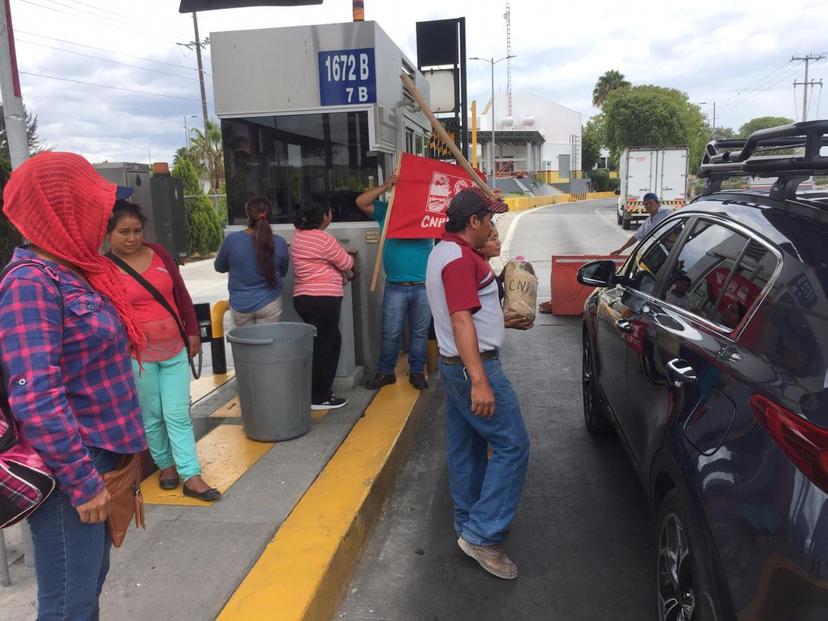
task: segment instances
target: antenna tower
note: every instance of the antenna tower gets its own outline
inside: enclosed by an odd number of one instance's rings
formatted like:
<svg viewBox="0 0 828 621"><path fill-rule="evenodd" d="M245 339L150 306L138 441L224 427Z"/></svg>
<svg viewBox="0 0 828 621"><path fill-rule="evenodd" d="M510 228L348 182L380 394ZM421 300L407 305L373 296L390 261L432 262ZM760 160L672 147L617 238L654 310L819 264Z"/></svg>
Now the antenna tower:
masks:
<svg viewBox="0 0 828 621"><path fill-rule="evenodd" d="M511 44L511 20L510 1L506 0L506 10L504 14L504 18L506 22L507 62L507 114L510 118L512 115L512 99L511 60L512 51Z"/></svg>

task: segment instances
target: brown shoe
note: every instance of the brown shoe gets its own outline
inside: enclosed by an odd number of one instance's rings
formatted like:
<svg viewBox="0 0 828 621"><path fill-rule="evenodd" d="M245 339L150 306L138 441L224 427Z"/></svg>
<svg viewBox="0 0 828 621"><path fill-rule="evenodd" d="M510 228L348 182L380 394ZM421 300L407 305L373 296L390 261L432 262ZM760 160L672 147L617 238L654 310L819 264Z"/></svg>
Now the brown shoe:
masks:
<svg viewBox="0 0 828 621"><path fill-rule="evenodd" d="M487 545L479 545L473 544L460 537L457 542L462 551L470 557L477 561L484 570L500 579L511 580L518 578L518 569L514 562L510 560L499 544Z"/></svg>

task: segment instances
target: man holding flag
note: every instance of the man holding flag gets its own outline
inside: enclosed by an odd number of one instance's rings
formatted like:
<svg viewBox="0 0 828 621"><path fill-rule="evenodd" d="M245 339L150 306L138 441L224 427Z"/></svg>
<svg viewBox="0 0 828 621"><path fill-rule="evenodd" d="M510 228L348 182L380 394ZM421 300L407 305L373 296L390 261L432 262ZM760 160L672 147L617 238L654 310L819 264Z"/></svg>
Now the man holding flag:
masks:
<svg viewBox="0 0 828 621"><path fill-rule="evenodd" d="M492 227L492 215L508 210L505 204L475 187L463 190L453 196L446 212L445 234L429 256L426 274L426 287L433 315L440 353L439 366L445 389L449 485L454 507L454 527L459 547L491 574L503 579L517 579L518 569L501 548L501 544L517 510L528 462L529 442L517 397L500 365L499 352L505 338L505 325L495 275L477 251L487 243ZM494 451L487 461L487 446Z"/></svg>
<svg viewBox="0 0 828 621"><path fill-rule="evenodd" d="M367 388L376 389L396 382L395 368L399 354L401 337L407 320L410 327L409 365L409 381L418 391L429 388L425 375L428 341L428 331L431 319L431 314L425 287L425 274L428 257L433 247L433 240L429 238L413 239L394 238L385 241L382 257L386 278L382 310L382 332L381 349L377 373L365 383ZM399 182L397 175L391 175L383 185L366 190L356 200L356 204L364 213L378 222L382 231L388 212L388 202L379 199Z"/></svg>

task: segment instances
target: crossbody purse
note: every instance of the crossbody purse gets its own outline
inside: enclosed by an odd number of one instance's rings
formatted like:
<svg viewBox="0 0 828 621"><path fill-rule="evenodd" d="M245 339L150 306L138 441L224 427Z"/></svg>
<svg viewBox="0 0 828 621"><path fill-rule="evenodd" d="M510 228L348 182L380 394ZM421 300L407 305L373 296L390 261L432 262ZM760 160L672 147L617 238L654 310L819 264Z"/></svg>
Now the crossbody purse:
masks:
<svg viewBox="0 0 828 621"><path fill-rule="evenodd" d="M193 359L189 357L189 341L183 323L178 315L165 298L156 288L139 273L127 263L110 251L105 256L111 260L126 273L135 280L148 291L151 295L173 318L179 331L185 347L188 357L192 374L195 380L200 377L202 369L202 354L199 350L198 359L198 366L194 363Z"/></svg>

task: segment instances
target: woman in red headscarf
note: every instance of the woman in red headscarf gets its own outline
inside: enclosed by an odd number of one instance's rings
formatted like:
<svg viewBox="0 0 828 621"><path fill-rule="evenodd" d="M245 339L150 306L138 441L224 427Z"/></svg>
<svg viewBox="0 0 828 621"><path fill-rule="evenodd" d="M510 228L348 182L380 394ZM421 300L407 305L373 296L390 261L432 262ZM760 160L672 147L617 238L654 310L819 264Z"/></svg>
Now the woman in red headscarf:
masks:
<svg viewBox="0 0 828 621"><path fill-rule="evenodd" d="M115 468L122 455L140 453L146 446L129 351L140 351L144 340L133 319L117 268L98 254L119 187L103 179L83 157L68 153L47 152L32 157L13 172L4 190L4 214L32 244L15 250L11 270L0 283L0 358L11 413L24 437L53 471L58 487L29 518L33 541L38 590L38 619L98 619L98 597L108 570L111 542L104 523L111 502L101 475Z"/></svg>

